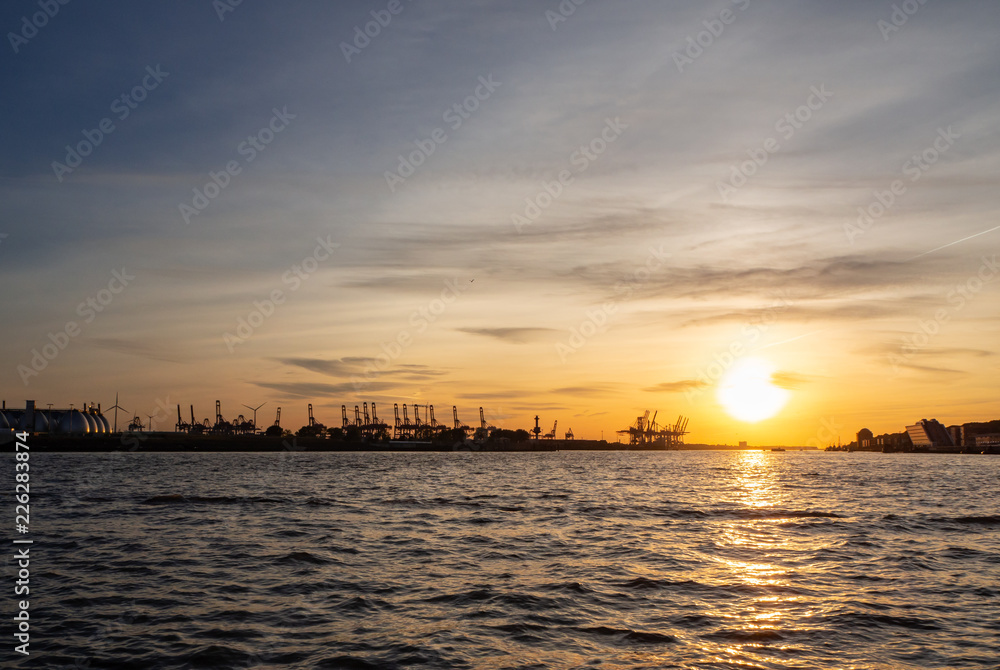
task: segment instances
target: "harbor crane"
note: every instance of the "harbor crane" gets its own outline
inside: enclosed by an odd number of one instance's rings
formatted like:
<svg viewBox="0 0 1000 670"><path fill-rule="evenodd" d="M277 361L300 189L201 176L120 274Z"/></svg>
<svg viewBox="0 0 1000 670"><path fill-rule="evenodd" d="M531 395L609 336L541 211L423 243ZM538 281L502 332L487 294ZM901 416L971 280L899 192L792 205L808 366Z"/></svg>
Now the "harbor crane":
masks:
<svg viewBox="0 0 1000 670"><path fill-rule="evenodd" d="M200 435L204 433L207 427L208 421L207 417L203 422L199 423L196 419L192 403L190 407L191 420L190 425L190 433L193 434Z"/></svg>
<svg viewBox="0 0 1000 670"><path fill-rule="evenodd" d="M181 407L179 403L177 406L177 423L175 427L176 432L191 432L191 425L186 422L182 420Z"/></svg>
<svg viewBox="0 0 1000 670"><path fill-rule="evenodd" d="M555 438L558 421L556 420L554 424L553 428L551 432L547 433L543 436L543 439L550 439L550 440Z"/></svg>
<svg viewBox="0 0 1000 670"><path fill-rule="evenodd" d="M281 411L281 407L279 406L276 411L276 417L273 424L264 431L264 435L271 437L280 437L283 432L280 425Z"/></svg>
<svg viewBox="0 0 1000 670"><path fill-rule="evenodd" d="M216 420L214 426L212 427L212 431L218 434L230 434L234 432L234 428L233 424L225 420L221 412L221 402L216 399Z"/></svg>
<svg viewBox="0 0 1000 670"><path fill-rule="evenodd" d="M473 430L470 427L462 423L459 419L456 406L453 406L453 415L454 429L463 431L463 433L468 434Z"/></svg>
<svg viewBox="0 0 1000 670"><path fill-rule="evenodd" d="M683 435L687 433L688 419L679 415L677 422L672 425L661 426L656 422L657 412L653 414L653 419L649 418L650 413L647 409L642 416L637 417L635 423L627 428L616 432L620 435L627 435L629 439L629 444L634 446L667 449L676 448L683 440Z"/></svg>

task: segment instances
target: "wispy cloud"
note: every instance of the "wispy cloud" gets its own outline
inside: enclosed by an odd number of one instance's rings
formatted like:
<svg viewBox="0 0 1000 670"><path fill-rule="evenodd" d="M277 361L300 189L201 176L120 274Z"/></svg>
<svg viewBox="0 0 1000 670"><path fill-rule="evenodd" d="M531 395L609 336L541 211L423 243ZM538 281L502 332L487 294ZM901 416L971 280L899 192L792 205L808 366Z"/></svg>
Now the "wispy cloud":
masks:
<svg viewBox="0 0 1000 670"><path fill-rule="evenodd" d="M275 391L285 397L308 399L320 399L331 396L336 398L355 397L357 394L354 383L329 384L309 382L253 382L256 386ZM365 391L376 391L392 389L396 387L395 383L374 381L366 384Z"/></svg>
<svg viewBox="0 0 1000 670"><path fill-rule="evenodd" d="M523 327L498 327L496 328L459 328L455 330L460 332L494 338L508 343L521 344L537 341L547 335L557 331L553 329L547 328Z"/></svg>
<svg viewBox="0 0 1000 670"><path fill-rule="evenodd" d="M671 382L663 382L651 387L646 387L642 389L644 392L657 393L677 393L706 387L708 384L702 380L690 379Z"/></svg>

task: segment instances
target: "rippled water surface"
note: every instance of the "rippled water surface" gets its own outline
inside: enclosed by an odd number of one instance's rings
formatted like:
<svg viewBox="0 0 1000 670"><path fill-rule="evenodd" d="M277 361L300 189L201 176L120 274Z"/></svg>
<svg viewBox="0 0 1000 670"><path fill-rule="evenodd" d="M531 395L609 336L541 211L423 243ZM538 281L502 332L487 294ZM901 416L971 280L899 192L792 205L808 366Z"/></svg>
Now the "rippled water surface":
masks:
<svg viewBox="0 0 1000 670"><path fill-rule="evenodd" d="M515 453L33 454L32 459L31 657L3 667L78 668L918 668L997 668L1000 660L1000 456L741 452L607 452ZM5 481L12 481L12 457L3 465ZM7 648L0 666L15 657Z"/></svg>

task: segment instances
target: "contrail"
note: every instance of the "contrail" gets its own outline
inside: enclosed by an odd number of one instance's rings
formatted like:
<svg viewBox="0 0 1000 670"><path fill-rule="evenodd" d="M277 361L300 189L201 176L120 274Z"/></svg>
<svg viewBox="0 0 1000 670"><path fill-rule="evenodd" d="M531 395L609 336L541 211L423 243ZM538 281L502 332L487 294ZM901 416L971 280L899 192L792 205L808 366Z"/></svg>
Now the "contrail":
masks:
<svg viewBox="0 0 1000 670"><path fill-rule="evenodd" d="M950 243L910 258L905 261L908 262L935 252L948 247L1000 229L1000 225L996 227L992 228L956 241Z"/></svg>

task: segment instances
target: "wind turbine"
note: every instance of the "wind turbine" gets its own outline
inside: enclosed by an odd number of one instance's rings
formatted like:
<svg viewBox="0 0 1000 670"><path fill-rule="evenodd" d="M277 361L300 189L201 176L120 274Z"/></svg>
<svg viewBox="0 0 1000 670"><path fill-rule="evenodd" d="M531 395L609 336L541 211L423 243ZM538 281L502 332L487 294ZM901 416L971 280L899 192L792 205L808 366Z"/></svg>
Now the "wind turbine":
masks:
<svg viewBox="0 0 1000 670"><path fill-rule="evenodd" d="M115 409L114 425L113 432L117 433L117 414L119 409L124 412L128 412L128 410L121 408L118 404L118 393L116 393L116 401L114 406L107 409Z"/></svg>
<svg viewBox="0 0 1000 670"><path fill-rule="evenodd" d="M158 412L151 415L146 415L149 419L149 423L147 424L149 433L153 431L153 428L154 418L158 416Z"/></svg>
<svg viewBox="0 0 1000 670"><path fill-rule="evenodd" d="M253 420L254 430L256 431L258 427L256 421L256 415L257 411L266 404L266 401L260 405L256 407L252 407L244 404L243 406L253 411Z"/></svg>

